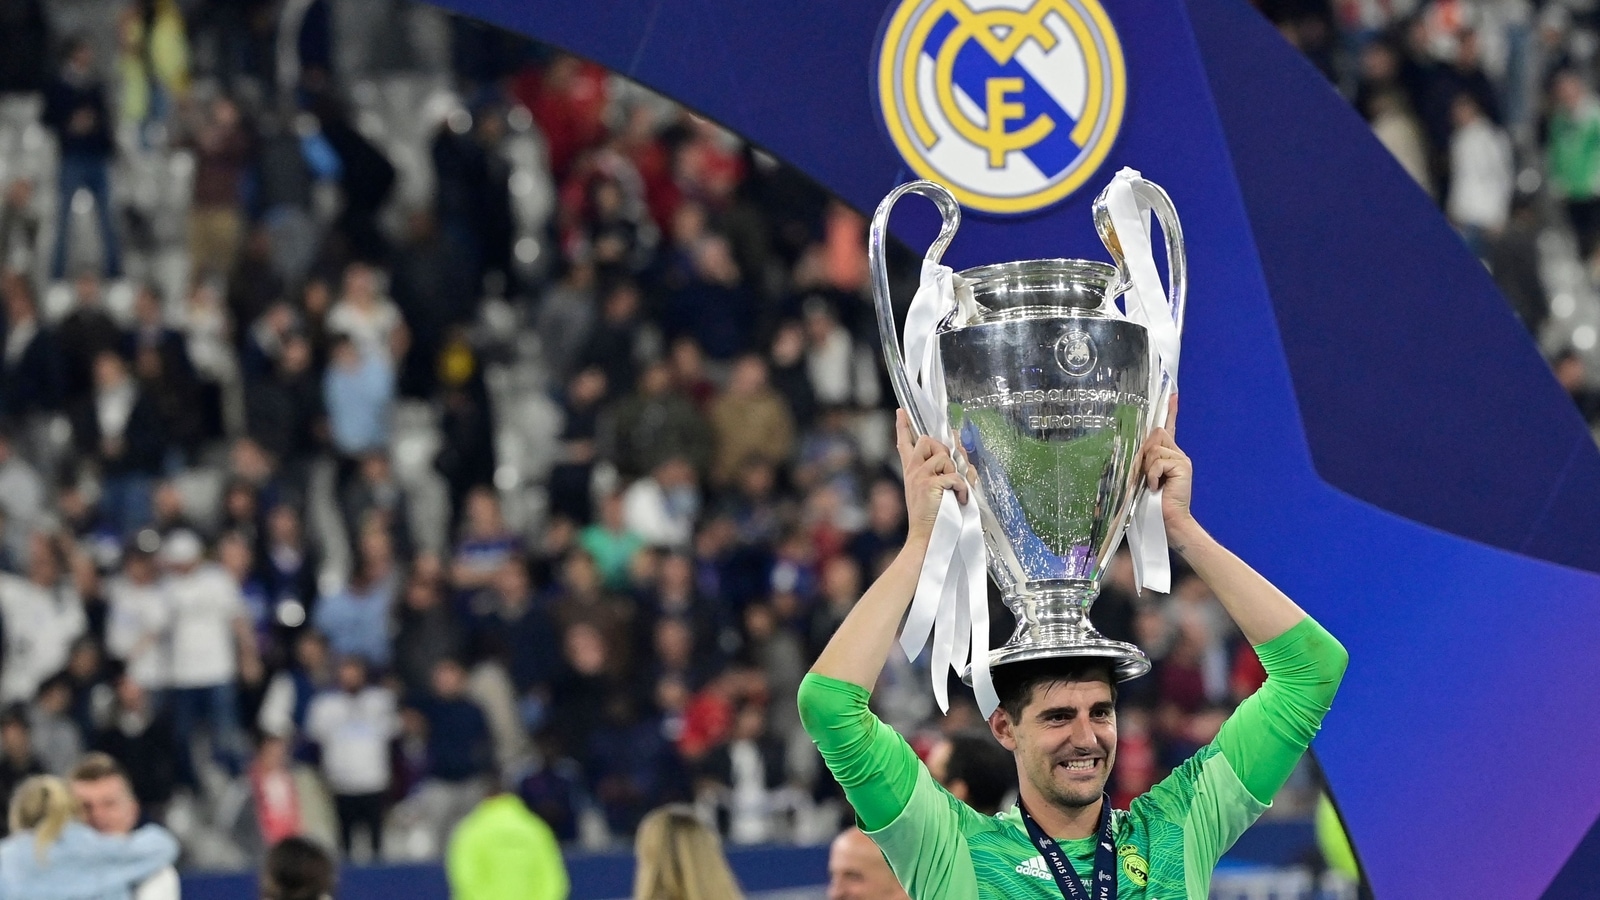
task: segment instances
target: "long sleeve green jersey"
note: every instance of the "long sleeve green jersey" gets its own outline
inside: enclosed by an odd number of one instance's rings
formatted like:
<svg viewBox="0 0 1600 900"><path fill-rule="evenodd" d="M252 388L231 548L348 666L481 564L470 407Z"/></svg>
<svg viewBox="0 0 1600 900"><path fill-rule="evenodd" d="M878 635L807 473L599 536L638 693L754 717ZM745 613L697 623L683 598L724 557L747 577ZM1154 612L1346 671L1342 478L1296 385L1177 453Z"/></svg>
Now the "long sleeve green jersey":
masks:
<svg viewBox="0 0 1600 900"><path fill-rule="evenodd" d="M1294 769L1329 709L1349 657L1339 642L1310 617L1256 649L1268 674L1267 682L1229 717L1215 739L1126 809L1113 811L1119 900L1206 900L1217 860L1264 811ZM799 703L803 723L857 813L862 828L876 842L912 900L1060 899L1060 891L1038 850L1032 845L1016 806L990 818L979 814L938 785L904 739L870 712L865 688L812 674L801 684ZM1060 842L1081 878L1092 877L1095 837Z"/></svg>

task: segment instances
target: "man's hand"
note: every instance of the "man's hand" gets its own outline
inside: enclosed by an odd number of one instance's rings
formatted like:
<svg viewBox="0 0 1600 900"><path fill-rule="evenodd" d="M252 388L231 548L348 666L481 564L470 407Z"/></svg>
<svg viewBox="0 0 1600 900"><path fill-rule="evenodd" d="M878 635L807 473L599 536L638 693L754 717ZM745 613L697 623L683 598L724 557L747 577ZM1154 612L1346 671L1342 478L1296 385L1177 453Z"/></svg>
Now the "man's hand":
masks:
<svg viewBox="0 0 1600 900"><path fill-rule="evenodd" d="M949 450L940 442L927 436L912 440L909 418L905 410L898 410L896 419L897 447L903 468L908 516L908 542L925 541L930 537L945 489L955 491L957 500L965 505L968 498L967 482L958 474Z"/></svg>
<svg viewBox="0 0 1600 900"><path fill-rule="evenodd" d="M1153 430L1146 440L1141 453L1147 488L1151 490L1162 489L1162 518L1170 532L1175 526L1184 526L1193 522L1191 507L1193 471L1191 461L1176 444L1173 436L1178 406L1177 395L1172 395L1166 425Z"/></svg>

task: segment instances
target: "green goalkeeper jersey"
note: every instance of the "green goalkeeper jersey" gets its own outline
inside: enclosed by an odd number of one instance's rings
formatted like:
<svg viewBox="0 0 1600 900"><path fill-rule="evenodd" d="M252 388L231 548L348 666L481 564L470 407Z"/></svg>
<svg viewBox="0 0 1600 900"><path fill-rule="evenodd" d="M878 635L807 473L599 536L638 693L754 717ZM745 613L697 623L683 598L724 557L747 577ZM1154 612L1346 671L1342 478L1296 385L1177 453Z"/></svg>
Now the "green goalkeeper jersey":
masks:
<svg viewBox="0 0 1600 900"><path fill-rule="evenodd" d="M1231 715L1216 738L1148 792L1113 814L1119 900L1206 900L1213 870L1222 854L1265 809L1296 765L1328 710L1348 658L1341 645L1309 617L1284 634L1256 648L1268 675L1266 683ZM938 785L903 738L869 712L867 691L853 684L808 674L800 690L800 710L806 727L855 809L863 830L877 843L912 900L960 900L1012 898L1060 899L1061 892L1044 860L1030 840L1017 806L991 818L978 814ZM1059 842L1086 885L1093 874L1095 837Z"/></svg>

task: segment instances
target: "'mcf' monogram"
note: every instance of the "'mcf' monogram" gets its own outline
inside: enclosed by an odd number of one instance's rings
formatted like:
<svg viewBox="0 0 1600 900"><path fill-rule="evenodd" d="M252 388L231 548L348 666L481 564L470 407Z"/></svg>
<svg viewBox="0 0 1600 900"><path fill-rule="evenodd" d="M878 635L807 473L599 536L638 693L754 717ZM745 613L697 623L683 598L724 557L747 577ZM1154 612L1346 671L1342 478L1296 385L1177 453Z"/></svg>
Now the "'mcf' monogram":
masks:
<svg viewBox="0 0 1600 900"><path fill-rule="evenodd" d="M958 69L958 59L969 42L975 41L999 67L1008 65L1026 42L1034 41L1046 54L1057 46L1058 38L1043 21L1053 11L1069 24L1086 47L1094 44L1075 11L1063 0L1040 0L1024 11L1003 8L974 11L962 0L943 0L930 8L913 35L913 42L934 57L936 98L943 116L962 137L986 151L990 168L1004 167L1006 153L1033 147L1052 133L1059 123L1046 112L1038 112L1014 131L1007 126L1026 118L1027 106L1015 100L1026 88L1025 78L1013 75L966 78ZM1074 144L1081 147L1089 136L1100 113L1099 67L1090 66L1086 108L1081 112L1071 135ZM907 98L911 122L924 148L932 148L938 137L914 96ZM957 84L975 101L983 104L984 122L973 121L956 97ZM931 34L945 13L956 23L942 36ZM932 37L938 44L922 43Z"/></svg>

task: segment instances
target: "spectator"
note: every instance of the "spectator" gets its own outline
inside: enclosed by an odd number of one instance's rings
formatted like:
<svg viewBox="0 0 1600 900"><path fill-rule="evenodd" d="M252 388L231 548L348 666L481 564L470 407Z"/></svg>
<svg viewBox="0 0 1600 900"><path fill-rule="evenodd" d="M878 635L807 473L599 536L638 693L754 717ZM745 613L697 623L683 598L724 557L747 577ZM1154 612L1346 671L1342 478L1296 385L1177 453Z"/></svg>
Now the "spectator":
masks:
<svg viewBox="0 0 1600 900"><path fill-rule="evenodd" d="M303 826L299 793L290 765L291 759L288 752L288 742L282 738L269 735L263 737L258 745L256 757L251 766L249 774L257 824L264 842L270 846L299 835Z"/></svg>
<svg viewBox="0 0 1600 900"><path fill-rule="evenodd" d="M347 534L360 534L369 526L387 530L396 553L405 559L412 555L409 501L405 490L396 477L388 452L377 451L364 454L359 460L356 476L346 485L341 497L341 505Z"/></svg>
<svg viewBox="0 0 1600 900"><path fill-rule="evenodd" d="M45 774L45 768L33 748L32 733L26 706L21 703L15 703L6 708L0 715L0 799L4 800L8 808L17 787L25 780L32 776Z"/></svg>
<svg viewBox="0 0 1600 900"><path fill-rule="evenodd" d="M190 745L202 719L209 729L213 756L230 776L241 772L245 750L238 720L235 681L242 677L248 682L260 682L261 674L254 637L238 585L222 567L205 561L205 547L194 533L179 529L163 542L160 557L168 572L167 589L173 615L170 639L173 720L178 739L177 760L180 783L194 788L200 784Z"/></svg>
<svg viewBox="0 0 1600 900"><path fill-rule="evenodd" d="M1600 106L1581 74L1573 70L1563 70L1556 75L1552 83L1552 109L1549 121L1547 170L1552 192L1564 202L1571 225L1577 236L1580 255L1586 261L1591 260L1600 241Z"/></svg>
<svg viewBox="0 0 1600 900"><path fill-rule="evenodd" d="M519 538L506 527L497 496L492 488L481 486L471 490L467 495L464 506L464 525L461 536L457 542L451 568L452 580L458 589L474 589L488 584L500 567L515 554L521 542Z"/></svg>
<svg viewBox="0 0 1600 900"><path fill-rule="evenodd" d="M526 807L515 794L501 790L481 801L457 826L449 840L445 866L453 900L565 900L569 890L569 878L556 840L548 825Z"/></svg>
<svg viewBox="0 0 1600 900"><path fill-rule="evenodd" d="M826 900L905 900L906 894L878 848L859 828L851 827L836 837L830 846L828 860L829 881Z"/></svg>
<svg viewBox="0 0 1600 900"><path fill-rule="evenodd" d="M307 713L306 734L320 747L322 773L334 798L339 825L341 852L350 859L357 828L365 829L373 861L383 858L383 832L390 785L389 744L400 733L395 696L388 688L369 684L367 662L360 656L345 656L338 665L337 686L316 696Z"/></svg>
<svg viewBox="0 0 1600 900"><path fill-rule="evenodd" d="M63 355L63 398L69 406L77 403L89 395L94 387L95 365L98 357L103 353L123 350L124 334L104 306L103 286L99 277L93 270L85 269L77 275L72 284L72 309L59 325L59 342Z"/></svg>
<svg viewBox="0 0 1600 900"><path fill-rule="evenodd" d="M1484 256L1493 240L1504 230L1511 206L1514 173L1511 143L1507 135L1487 118L1472 95L1464 92L1453 101L1452 117L1456 127L1451 139L1451 178L1448 203L1449 216L1476 255Z"/></svg>
<svg viewBox="0 0 1600 900"><path fill-rule="evenodd" d="M535 315L536 330L540 338L540 346L549 363L552 376L560 382L566 382L573 374L595 328L597 300L595 268L591 261L579 259L571 262L559 281L548 290Z"/></svg>
<svg viewBox="0 0 1600 900"><path fill-rule="evenodd" d="M26 556L29 535L41 524L46 494L45 484L36 469L16 452L11 425L0 421L0 511L7 526L0 534L0 545L16 559Z"/></svg>
<svg viewBox="0 0 1600 900"><path fill-rule="evenodd" d="M336 879L336 868L333 860L320 846L303 837L289 837L272 846L262 867L261 884L262 900L325 900L332 897Z"/></svg>
<svg viewBox="0 0 1600 900"><path fill-rule="evenodd" d="M80 404L73 415L73 433L80 452L95 463L103 480L103 508L120 534L131 533L149 521L154 481L161 475L164 435L154 399L131 377L122 358L112 350L101 351L94 359L94 388L91 396Z"/></svg>
<svg viewBox="0 0 1600 900"><path fill-rule="evenodd" d="M178 844L171 834L158 825L144 825L125 835L101 835L88 825L75 820L76 803L66 783L59 778L38 775L22 783L12 798L9 817L12 835L0 843L0 895L23 897L109 897L147 880L173 865L178 855Z"/></svg>
<svg viewBox="0 0 1600 900"><path fill-rule="evenodd" d="M701 503L695 470L686 458L672 457L662 461L649 476L636 480L624 493L621 498L623 522L626 530L638 535L650 546L681 549L689 546Z"/></svg>
<svg viewBox="0 0 1600 900"><path fill-rule="evenodd" d="M472 638L479 659L493 660L502 664L528 716L530 705L535 708L547 702L547 693L557 667L560 651L555 623L541 604L536 604L525 564L520 558L510 557L502 564L489 587L479 594L473 603Z"/></svg>
<svg viewBox="0 0 1600 900"><path fill-rule="evenodd" d="M335 672L326 638L315 629L306 629L298 634L294 642L292 663L274 675L267 689L258 715L258 728L266 735L291 741L297 758L306 741L307 718L311 704L317 696L335 687Z"/></svg>
<svg viewBox="0 0 1600 900"><path fill-rule="evenodd" d="M468 815L485 794L485 780L493 774L494 760L488 723L481 708L466 696L466 673L459 662L445 658L433 666L431 693L416 700L414 705L427 725L427 764L424 779L403 803L396 816L416 821L426 829L434 847L443 848L447 836L461 819Z"/></svg>
<svg viewBox="0 0 1600 900"><path fill-rule="evenodd" d="M288 467L297 467L306 462L327 437L323 389L315 374L312 345L304 335L290 334L285 337L277 361L270 373L253 381L246 390L246 426L248 435Z"/></svg>
<svg viewBox="0 0 1600 900"><path fill-rule="evenodd" d="M807 356L806 332L800 323L791 320L780 323L774 335L769 353L770 381L774 389L781 395L788 407L797 427L802 430L809 429L814 419L817 401L812 385Z"/></svg>
<svg viewBox="0 0 1600 900"><path fill-rule="evenodd" d="M742 894L725 858L716 834L698 819L691 808L679 804L655 809L641 821L635 843L636 869L632 900L740 900Z"/></svg>
<svg viewBox="0 0 1600 900"><path fill-rule="evenodd" d="M712 471L713 481L720 486L729 483L745 461L754 457L779 466L787 462L794 448L794 426L792 418L781 398L767 383L766 364L757 356L741 357L734 365L727 392L713 403L710 419L714 438L715 454Z"/></svg>
<svg viewBox="0 0 1600 900"><path fill-rule="evenodd" d="M194 192L189 217L188 246L191 264L196 271L224 275L232 270L243 235L244 223L241 213L243 181L252 162L252 139L234 102L226 96L217 96L194 124L187 141L195 156Z"/></svg>
<svg viewBox="0 0 1600 900"><path fill-rule="evenodd" d="M72 769L68 782L84 823L102 835L122 837L132 834L140 823L140 801L136 798L129 774L113 757L103 753L90 753ZM179 900L181 888L176 869L169 865L134 886L131 900Z"/></svg>
<svg viewBox="0 0 1600 900"><path fill-rule="evenodd" d="M635 383L642 364L658 353L655 331L642 320L640 289L633 281L623 280L610 286L603 296L600 321L591 333L578 361L581 367L597 367L606 375L606 382L613 394L619 393Z"/></svg>
<svg viewBox="0 0 1600 900"><path fill-rule="evenodd" d="M33 180L26 177L16 177L4 188L4 199L0 201L0 271L28 272L36 270L35 260L39 251L40 216L36 207Z"/></svg>
<svg viewBox="0 0 1600 900"><path fill-rule="evenodd" d="M435 666L441 661L459 656L466 647L462 625L449 607L445 605L438 581L413 572L405 584L393 647L394 672L408 695L421 694L429 688ZM518 643L509 642L513 651L522 649Z"/></svg>
<svg viewBox="0 0 1600 900"><path fill-rule="evenodd" d="M600 425L602 453L628 477L637 477L648 473L667 458L680 457L690 460L697 469L703 469L710 460L710 443L707 438L705 423L689 400L674 388L670 366L657 362L648 366L640 376L636 392L618 404L602 417Z"/></svg>
<svg viewBox="0 0 1600 900"><path fill-rule="evenodd" d="M23 277L13 274L4 277L0 285L5 311L5 331L3 365L0 369L0 410L19 426L31 425L46 414L60 410L64 403L64 364L54 332L39 321L33 290Z"/></svg>
<svg viewBox="0 0 1600 900"><path fill-rule="evenodd" d="M356 345L364 358L383 357L393 360L402 356L408 339L405 324L396 305L379 291L377 271L360 261L349 264L345 272L343 294L328 313L327 327L331 332L348 336Z"/></svg>
<svg viewBox="0 0 1600 900"><path fill-rule="evenodd" d="M289 625L305 619L305 612L316 598L316 582L321 563L320 554L305 541L300 518L293 505L281 502L268 511L262 552L258 555L258 576L272 601L280 622Z"/></svg>
<svg viewBox="0 0 1600 900"><path fill-rule="evenodd" d="M121 277L119 242L113 225L110 201L109 171L115 152L105 86L97 73L92 45L84 37L73 37L64 51L65 63L57 80L47 91L44 122L56 135L60 153L58 211L71 211L73 198L81 189L89 192L97 212L103 258L102 271L112 277ZM58 215L53 257L49 276L60 280L66 269L70 215Z"/></svg>
<svg viewBox="0 0 1600 900"><path fill-rule="evenodd" d="M331 349L330 364L324 378L323 391L332 445L345 459L352 461L365 454L384 451L389 442L391 409L395 394L395 372L386 351L374 352L349 335L335 333Z"/></svg>
<svg viewBox="0 0 1600 900"><path fill-rule="evenodd" d="M626 526L621 494L611 493L602 500L600 519L579 534L579 544L596 563L605 587L614 591L627 589L629 577L629 565L634 556L644 545L642 538Z"/></svg>
<svg viewBox="0 0 1600 900"><path fill-rule="evenodd" d="M72 642L86 630L88 624L80 594L66 577L63 546L44 532L35 532L30 540L26 578L0 573L0 623L3 627L4 652L0 666L0 702L31 701L43 682L66 665Z"/></svg>
<svg viewBox="0 0 1600 900"><path fill-rule="evenodd" d="M323 597L317 604L312 620L314 626L327 637L332 651L339 656L361 656L370 666L380 669L388 668L391 656L390 620L400 581L387 533L380 529L367 529L360 536L356 571L342 590Z"/></svg>
<svg viewBox="0 0 1600 900"><path fill-rule="evenodd" d="M725 792L723 800L728 814L727 835L734 844L755 844L771 840L775 806L773 792L782 787L787 777L785 744L767 730L766 709L757 703L747 703L736 711L730 740L710 753L704 764L705 775Z"/></svg>
<svg viewBox="0 0 1600 900"><path fill-rule="evenodd" d="M115 700L103 726L91 738L90 745L97 753L118 761L125 768L124 775L137 801L157 819L162 817L177 785L178 736L174 732L172 715L167 709L159 707L145 688L124 672L115 682Z"/></svg>
<svg viewBox="0 0 1600 900"><path fill-rule="evenodd" d="M925 759L932 777L954 797L970 806L981 815L992 816L999 814L1007 800L1014 796L1017 789L1015 762L988 732L971 731L958 733L940 739L928 753Z"/></svg>
<svg viewBox="0 0 1600 900"><path fill-rule="evenodd" d="M676 323L695 339L708 357L714 360L727 361L749 351L758 313L757 300L746 284L727 239L717 235L709 235L696 246L693 272L690 280L669 299L666 310L669 321Z"/></svg>

